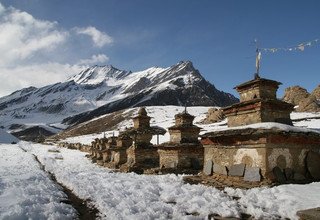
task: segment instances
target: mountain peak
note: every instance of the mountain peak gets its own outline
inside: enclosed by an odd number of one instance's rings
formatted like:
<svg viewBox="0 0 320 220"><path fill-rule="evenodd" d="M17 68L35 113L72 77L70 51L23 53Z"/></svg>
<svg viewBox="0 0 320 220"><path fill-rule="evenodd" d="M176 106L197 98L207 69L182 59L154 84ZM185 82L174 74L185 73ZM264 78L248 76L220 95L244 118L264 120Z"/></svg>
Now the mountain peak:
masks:
<svg viewBox="0 0 320 220"><path fill-rule="evenodd" d="M79 84L87 84L94 85L99 84L101 83L107 79L111 78L120 79L126 76L131 73L130 71L120 70L110 65L100 66L97 65L90 67L82 71L78 74L70 78L69 81L72 80L76 83Z"/></svg>
<svg viewBox="0 0 320 220"><path fill-rule="evenodd" d="M181 61L176 64L176 66L190 67L194 68L193 65L193 63L191 61L187 60L183 61Z"/></svg>

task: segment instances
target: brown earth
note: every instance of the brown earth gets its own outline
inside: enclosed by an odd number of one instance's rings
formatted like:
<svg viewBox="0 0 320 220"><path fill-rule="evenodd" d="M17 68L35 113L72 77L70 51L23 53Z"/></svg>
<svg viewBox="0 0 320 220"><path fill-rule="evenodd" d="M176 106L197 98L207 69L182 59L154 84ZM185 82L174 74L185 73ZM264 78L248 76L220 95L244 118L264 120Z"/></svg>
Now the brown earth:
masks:
<svg viewBox="0 0 320 220"><path fill-rule="evenodd" d="M117 128L118 124L127 119L130 120L134 112L134 110L132 110L125 112L125 110L120 110L95 119L77 125L69 128L55 135L50 137L50 139L64 139L70 137L78 136L103 132L107 130L113 130Z"/></svg>

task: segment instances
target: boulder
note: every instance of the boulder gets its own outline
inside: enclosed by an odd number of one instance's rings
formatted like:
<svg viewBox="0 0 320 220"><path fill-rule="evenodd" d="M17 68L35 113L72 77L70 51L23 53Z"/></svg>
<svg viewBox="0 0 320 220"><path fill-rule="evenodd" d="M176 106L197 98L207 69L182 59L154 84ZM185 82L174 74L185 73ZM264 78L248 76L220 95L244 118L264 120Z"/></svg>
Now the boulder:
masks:
<svg viewBox="0 0 320 220"><path fill-rule="evenodd" d="M320 106L319 102L314 95L310 95L310 96L300 101L298 105L299 105L297 109L296 110L300 112L319 112L320 110Z"/></svg>
<svg viewBox="0 0 320 220"><path fill-rule="evenodd" d="M212 123L218 122L223 120L225 117L222 110L219 108L210 108L208 111L208 112L205 119L204 118L203 123L207 124Z"/></svg>
<svg viewBox="0 0 320 220"><path fill-rule="evenodd" d="M210 176L208 175L212 175L213 162L210 160L208 161L206 161L204 165L204 171L203 169L204 174Z"/></svg>
<svg viewBox="0 0 320 220"><path fill-rule="evenodd" d="M312 91L311 95L316 96L314 97L318 100L320 100L320 85L319 85Z"/></svg>
<svg viewBox="0 0 320 220"><path fill-rule="evenodd" d="M231 176L238 176L242 177L244 174L245 168L245 164L234 164L236 165L232 165L229 169L229 171L228 175Z"/></svg>
<svg viewBox="0 0 320 220"><path fill-rule="evenodd" d="M305 99L309 97L310 95L307 91L307 90L299 86L293 86L285 89L285 93L283 99L283 101L290 103L294 105L299 105L299 103L300 101Z"/></svg>
<svg viewBox="0 0 320 220"><path fill-rule="evenodd" d="M285 176L287 180L292 180L293 178L294 173L292 169L290 168L285 168L284 171Z"/></svg>
<svg viewBox="0 0 320 220"><path fill-rule="evenodd" d="M245 169L244 180L245 181L254 182L261 181L260 168L256 167L248 167Z"/></svg>
<svg viewBox="0 0 320 220"><path fill-rule="evenodd" d="M213 172L218 174L227 175L227 168L224 166L214 163L213 166Z"/></svg>
<svg viewBox="0 0 320 220"><path fill-rule="evenodd" d="M286 182L286 178L284 173L282 172L281 168L280 168L277 166L273 168L273 172L275 176L277 182L281 183L282 184Z"/></svg>
<svg viewBox="0 0 320 220"><path fill-rule="evenodd" d="M296 181L301 181L306 179L305 176L299 173L294 173L294 175L293 179Z"/></svg>
<svg viewBox="0 0 320 220"><path fill-rule="evenodd" d="M307 168L310 174L314 179L319 180L320 180L320 154L312 151L309 151L306 157L306 162Z"/></svg>

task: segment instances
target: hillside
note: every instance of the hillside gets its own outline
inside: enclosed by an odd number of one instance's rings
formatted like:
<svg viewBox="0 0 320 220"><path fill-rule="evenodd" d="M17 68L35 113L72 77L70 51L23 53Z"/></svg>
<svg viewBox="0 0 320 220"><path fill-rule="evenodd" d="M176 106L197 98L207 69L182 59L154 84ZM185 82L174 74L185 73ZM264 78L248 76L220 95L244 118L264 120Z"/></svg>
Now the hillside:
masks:
<svg viewBox="0 0 320 220"><path fill-rule="evenodd" d="M122 131L129 127L133 126L131 118L136 114L139 108L131 108L124 111L120 111L104 115L86 122L85 123L81 123L62 132L55 136L53 136L57 139L71 143L77 143L90 144L96 137L101 138L104 134L107 136L117 135L119 131ZM174 115L183 111L184 111L184 107L176 106L150 106L145 108L151 118L151 126L159 126L166 129L169 127L174 125ZM201 128L201 134L226 127L226 119L220 122L207 124L203 124L202 122L205 118L210 107L188 107L186 111L195 116L194 123ZM294 126L301 127L305 127L313 129L320 130L320 113L310 113L292 112L291 116ZM169 141L169 133L167 132L164 136L160 136L159 142L161 143ZM152 141L155 145L158 139L154 135Z"/></svg>

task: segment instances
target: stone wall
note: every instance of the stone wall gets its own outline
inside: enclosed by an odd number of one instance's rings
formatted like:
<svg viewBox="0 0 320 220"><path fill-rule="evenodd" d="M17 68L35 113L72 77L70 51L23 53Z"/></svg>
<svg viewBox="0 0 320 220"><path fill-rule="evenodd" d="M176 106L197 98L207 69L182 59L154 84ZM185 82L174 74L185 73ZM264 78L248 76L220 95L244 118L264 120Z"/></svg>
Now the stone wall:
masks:
<svg viewBox="0 0 320 220"><path fill-rule="evenodd" d="M233 134L228 137L222 136L212 137L208 139L204 138L202 142L204 146L204 158L205 164L211 161L215 164L225 167L228 171L232 165L244 164L248 167L257 167L261 169L261 175L265 178L271 178L274 173L274 170L277 166L281 172L285 172L285 170L289 170L304 177L308 177L308 167L306 167L306 155L310 152L315 152L320 153L320 135L304 133L279 132L269 130L271 131L257 131L248 135L244 132L238 131L239 135Z"/></svg>
<svg viewBox="0 0 320 220"><path fill-rule="evenodd" d="M259 98L266 99L276 99L276 95L277 87L269 86L263 86L259 88L257 85L254 87L253 87L249 90L240 91L240 102L248 101L254 99Z"/></svg>
<svg viewBox="0 0 320 220"><path fill-rule="evenodd" d="M170 137L170 142L177 143L187 143L185 142L191 143L198 142L198 140L199 128L194 126L195 127L189 127L178 129L173 129L175 128L169 129Z"/></svg>
<svg viewBox="0 0 320 220"><path fill-rule="evenodd" d="M258 87L254 88L250 89L252 90L247 90L239 92L240 94L240 102L248 101L256 98L260 97L260 91Z"/></svg>
<svg viewBox="0 0 320 220"><path fill-rule="evenodd" d="M175 168L182 169L180 168L191 169L198 169L203 166L204 151L202 147L200 146L196 146L190 147L182 146L180 147L173 147L159 148L158 152L160 157L160 168Z"/></svg>
<svg viewBox="0 0 320 220"><path fill-rule="evenodd" d="M154 167L159 167L159 156L156 147L141 148L134 146L132 146L128 148L126 152L127 156L127 165L132 166L139 166L147 168Z"/></svg>
<svg viewBox="0 0 320 220"><path fill-rule="evenodd" d="M204 148L204 164L211 160L214 164L218 164L225 167L229 168L233 165L238 164L245 164L249 167L259 167L263 176L267 173L266 160L266 150L262 147L266 144L261 144L259 145L253 145L249 147L244 148L237 146L238 147L232 146L222 146L206 145Z"/></svg>
<svg viewBox="0 0 320 220"><path fill-rule="evenodd" d="M254 101L250 101L233 105L234 106L227 107L223 109L224 114L228 117L228 126L231 127L263 122L277 122L292 125L291 119L290 118L290 114L293 108L293 105L277 100L269 100L265 101L261 100Z"/></svg>
<svg viewBox="0 0 320 220"><path fill-rule="evenodd" d="M255 110L254 111L250 111L238 112L234 114L230 115L228 115L228 123L227 121L228 127L232 127L257 123L261 122L261 115L259 111Z"/></svg>
<svg viewBox="0 0 320 220"><path fill-rule="evenodd" d="M105 158L106 156L109 160L106 161L103 165L106 167L113 169L119 168L122 164L126 163L127 159L126 150L126 148L122 148L112 147L114 148L110 148L108 153L105 154Z"/></svg>

